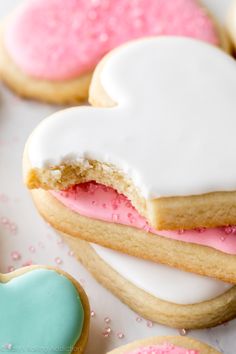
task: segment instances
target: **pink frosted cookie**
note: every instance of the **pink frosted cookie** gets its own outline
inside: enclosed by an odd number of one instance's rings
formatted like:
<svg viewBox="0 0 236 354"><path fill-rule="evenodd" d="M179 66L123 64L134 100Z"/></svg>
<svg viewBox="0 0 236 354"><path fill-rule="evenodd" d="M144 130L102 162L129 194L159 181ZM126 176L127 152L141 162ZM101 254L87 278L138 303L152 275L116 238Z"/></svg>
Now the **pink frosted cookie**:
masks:
<svg viewBox="0 0 236 354"><path fill-rule="evenodd" d="M236 174L234 166L236 143L234 136L236 121L232 112L236 111L236 79L235 60L217 48L193 39L168 36L134 41L115 50L105 57L96 68L90 90L90 100L93 106L77 107L61 111L44 120L32 133L26 145L25 154L25 180L33 195L37 207L44 218L58 230L74 237L79 238L135 256L223 280L230 283L236 283L236 228L231 225L236 225Z"/></svg>
<svg viewBox="0 0 236 354"><path fill-rule="evenodd" d="M207 345L192 338L184 337L180 337L169 336L165 337L155 337L147 339L137 341L122 347L115 349L107 354L220 354L218 351Z"/></svg>
<svg viewBox="0 0 236 354"><path fill-rule="evenodd" d="M88 90L91 74L98 61L110 50L129 40L147 36L166 35L174 35L191 37L202 40L229 50L229 43L223 32L196 0L121 0L117 1L109 0L73 0L69 1L59 0L27 0L8 18L4 26L2 35L1 56L2 77L6 83L22 96L57 103L72 103L86 99L88 95Z"/></svg>

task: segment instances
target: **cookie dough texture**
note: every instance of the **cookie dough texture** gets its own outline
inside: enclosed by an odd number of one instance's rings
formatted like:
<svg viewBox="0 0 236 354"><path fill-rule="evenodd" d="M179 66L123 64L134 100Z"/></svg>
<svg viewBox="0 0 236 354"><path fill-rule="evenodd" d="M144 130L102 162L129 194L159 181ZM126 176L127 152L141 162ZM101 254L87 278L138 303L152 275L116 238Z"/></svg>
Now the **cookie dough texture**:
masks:
<svg viewBox="0 0 236 354"><path fill-rule="evenodd" d="M74 238L75 242L80 239L90 242L141 258L164 264L184 270L203 275L217 278L226 282L236 284L236 256L223 253L212 248L191 243L173 240L168 238L156 235L131 227L114 223L106 222L86 217L74 212L67 208L47 191L41 189L31 190L34 202L39 212L47 222L60 232L66 233Z"/></svg>
<svg viewBox="0 0 236 354"><path fill-rule="evenodd" d="M180 305L161 300L143 291L121 276L99 257L92 247L86 241L76 240L65 234L62 234L65 240L74 252L79 261L84 265L95 278L99 282L133 310L145 318L175 328L203 328L215 326L231 319L235 317L236 313L236 288L234 287L221 296L209 301L191 305Z"/></svg>
<svg viewBox="0 0 236 354"><path fill-rule="evenodd" d="M166 336L162 337L155 337L136 341L124 346L115 349L108 353L106 354L128 354L129 352L142 347L153 345L159 345L167 343L171 344L191 350L192 349L197 350L202 354L220 354L219 352L206 344L194 339L189 337L171 336Z"/></svg>
<svg viewBox="0 0 236 354"><path fill-rule="evenodd" d="M13 279L22 275L28 272L39 269L47 269L52 270L56 272L61 275L65 276L74 285L77 290L79 294L80 298L84 311L84 323L81 335L79 339L75 345L73 351L73 353L79 354L83 354L88 341L90 321L90 307L89 302L87 296L85 292L79 283L70 275L62 270L47 266L41 266L35 265L37 266L32 266L21 268L17 270L10 273L0 274L0 283L6 283Z"/></svg>

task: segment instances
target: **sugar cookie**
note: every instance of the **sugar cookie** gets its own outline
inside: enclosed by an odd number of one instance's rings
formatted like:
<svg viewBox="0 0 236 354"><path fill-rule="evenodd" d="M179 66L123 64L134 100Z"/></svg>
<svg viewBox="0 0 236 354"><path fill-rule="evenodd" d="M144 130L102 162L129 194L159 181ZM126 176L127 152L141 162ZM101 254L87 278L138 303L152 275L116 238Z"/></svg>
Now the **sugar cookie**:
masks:
<svg viewBox="0 0 236 354"><path fill-rule="evenodd" d="M0 285L1 299L0 306L1 320L5 322L0 331L0 347L15 352L33 352L37 354L44 352L51 354L59 351L62 353L83 353L88 339L90 313L88 300L84 291L78 283L69 275L58 269L40 266L33 266L20 269L11 273L0 275Z"/></svg>

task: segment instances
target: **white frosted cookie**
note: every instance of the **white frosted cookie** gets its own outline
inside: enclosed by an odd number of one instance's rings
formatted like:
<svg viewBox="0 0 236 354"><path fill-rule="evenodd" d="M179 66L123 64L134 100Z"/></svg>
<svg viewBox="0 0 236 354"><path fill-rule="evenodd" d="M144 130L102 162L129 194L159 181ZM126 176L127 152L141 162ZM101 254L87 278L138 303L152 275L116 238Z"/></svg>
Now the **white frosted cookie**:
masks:
<svg viewBox="0 0 236 354"><path fill-rule="evenodd" d="M74 236L144 258L235 283L236 279L236 249L235 228L230 226L236 224L236 175L233 164L236 147L234 136L236 122L232 114L236 108L234 93L236 89L236 72L234 60L215 47L191 39L172 37L162 37L136 41L112 51L98 66L93 77L90 93L90 100L94 107L84 106L61 111L46 119L36 128L27 142L24 157L24 173L27 186L32 190L36 204L41 214L58 230ZM100 199L90 197L97 191L97 185L107 195L106 187L115 200L109 200L110 208ZM115 211L122 203L122 211ZM84 186L88 181L92 186L92 192L89 185ZM87 218L87 223L83 224L83 217ZM128 203L129 211L124 215ZM104 217L103 211L109 209ZM81 201L81 188L83 196Z"/></svg>
<svg viewBox="0 0 236 354"><path fill-rule="evenodd" d="M130 40L143 37L165 35L176 35L196 38L222 48L230 53L231 45L225 30L208 12L198 0L144 0L132 1L128 0L110 1L75 0L71 1L58 0L54 1L42 0L25 0L10 14L2 26L0 42L0 69L2 79L16 92L22 96L55 103L75 103L88 99L88 90L92 72L101 58L112 49Z"/></svg>
<svg viewBox="0 0 236 354"><path fill-rule="evenodd" d="M187 337L169 336L162 337L154 337L136 341L124 346L119 347L106 354L220 354L218 351L204 343L200 342L195 339Z"/></svg>
<svg viewBox="0 0 236 354"><path fill-rule="evenodd" d="M231 319L235 317L236 313L235 307L236 299L236 288L223 282L205 277L177 270L172 268L119 253L94 244L90 244L84 241L75 239L67 235L63 234L63 236L75 254L85 267L92 273L96 280L109 290L133 310L142 316L150 320L166 325L177 328L202 328L214 326Z"/></svg>
<svg viewBox="0 0 236 354"><path fill-rule="evenodd" d="M232 113L235 109L234 93L236 88L236 73L234 60L213 46L189 39L168 37L136 41L119 48L106 57L98 66L92 82L90 93L90 100L96 107L79 107L61 111L43 121L35 130L28 141L26 155L29 163L25 172L27 185L31 188L64 189L79 183L92 180L111 186L128 197L141 215L145 216L151 225L158 229L190 229L196 227L211 227L236 224L236 208L235 204L236 174L232 165L236 143L232 135L236 124Z"/></svg>
<svg viewBox="0 0 236 354"><path fill-rule="evenodd" d="M0 343L1 351L7 352L24 353L33 352L37 354L44 352L52 354L59 350L62 354L71 353L75 353L80 354L84 353L88 338L90 318L90 309L87 296L79 283L68 274L61 270L52 267L40 266L31 266L22 268L10 273L4 274L0 274L0 308L1 318L4 322L0 332Z"/></svg>

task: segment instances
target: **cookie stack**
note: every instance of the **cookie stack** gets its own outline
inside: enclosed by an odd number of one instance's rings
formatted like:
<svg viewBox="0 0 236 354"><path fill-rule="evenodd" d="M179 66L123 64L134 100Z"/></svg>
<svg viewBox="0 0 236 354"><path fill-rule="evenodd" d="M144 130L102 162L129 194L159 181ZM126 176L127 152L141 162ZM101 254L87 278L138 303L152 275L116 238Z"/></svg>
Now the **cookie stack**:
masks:
<svg viewBox="0 0 236 354"><path fill-rule="evenodd" d="M235 128L235 120L232 114L236 108L234 93L236 89L236 73L234 60L219 49L201 42L190 39L173 37L159 37L131 42L117 49L104 58L96 68L90 88L90 101L93 107L77 107L61 111L43 121L34 131L27 142L24 159L26 184L31 189L36 206L45 219L63 234L82 262L100 282L136 311L149 319L175 327L196 328L212 326L232 318L236 312L236 290L233 286L236 280L236 240L233 227L236 223L235 183L236 174L232 163L236 146L233 136Z"/></svg>
<svg viewBox="0 0 236 354"><path fill-rule="evenodd" d="M3 80L20 95L54 103L66 103L79 102L89 97L90 106L80 106L60 111L41 122L28 139L24 154L24 178L39 212L66 240L80 260L96 279L136 312L151 320L177 328L200 328L214 326L236 316L236 207L236 172L233 164L236 147L234 136L236 125L233 113L236 109L236 61L222 50L231 51L230 41L224 31L195 1L179 0L174 2L150 0L130 2L123 0L118 3L106 1L54 1L34 0L23 5L6 22L2 32L0 68ZM36 23L37 36L31 36ZM47 21L40 21L46 15Z"/></svg>

